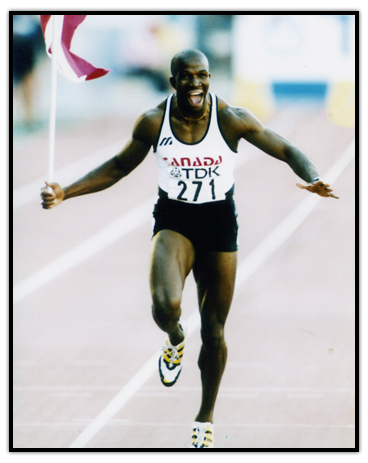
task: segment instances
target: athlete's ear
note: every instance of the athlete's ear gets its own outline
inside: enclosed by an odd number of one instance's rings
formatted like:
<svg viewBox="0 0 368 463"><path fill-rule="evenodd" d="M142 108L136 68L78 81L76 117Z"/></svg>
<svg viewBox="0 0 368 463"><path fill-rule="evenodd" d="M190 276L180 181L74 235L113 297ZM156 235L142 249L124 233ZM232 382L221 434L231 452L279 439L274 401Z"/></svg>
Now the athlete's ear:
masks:
<svg viewBox="0 0 368 463"><path fill-rule="evenodd" d="M175 79L174 77L170 77L170 80L169 78L171 86L176 90L176 84Z"/></svg>

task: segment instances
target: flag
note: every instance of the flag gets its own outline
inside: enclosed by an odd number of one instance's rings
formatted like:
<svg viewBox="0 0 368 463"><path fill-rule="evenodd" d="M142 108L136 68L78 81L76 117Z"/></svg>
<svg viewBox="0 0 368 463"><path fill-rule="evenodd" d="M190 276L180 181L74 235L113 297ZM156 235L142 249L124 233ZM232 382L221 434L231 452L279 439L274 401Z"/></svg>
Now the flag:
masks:
<svg viewBox="0 0 368 463"><path fill-rule="evenodd" d="M46 50L49 56L55 58L59 72L68 79L75 82L82 82L98 78L104 76L110 71L95 67L83 59L77 56L70 51L72 40L76 29L85 19L86 15L52 15L41 15L40 18L42 32L46 43Z"/></svg>

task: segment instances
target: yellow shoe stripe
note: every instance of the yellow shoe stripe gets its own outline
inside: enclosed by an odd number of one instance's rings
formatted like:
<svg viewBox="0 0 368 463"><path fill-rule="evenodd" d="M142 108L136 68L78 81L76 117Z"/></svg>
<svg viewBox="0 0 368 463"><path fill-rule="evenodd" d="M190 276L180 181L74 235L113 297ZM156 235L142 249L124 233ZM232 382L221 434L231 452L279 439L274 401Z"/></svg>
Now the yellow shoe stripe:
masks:
<svg viewBox="0 0 368 463"><path fill-rule="evenodd" d="M178 366L179 365L181 364L181 360L179 359L171 362L171 358L168 357L164 355L162 356L164 360L168 363L171 363Z"/></svg>

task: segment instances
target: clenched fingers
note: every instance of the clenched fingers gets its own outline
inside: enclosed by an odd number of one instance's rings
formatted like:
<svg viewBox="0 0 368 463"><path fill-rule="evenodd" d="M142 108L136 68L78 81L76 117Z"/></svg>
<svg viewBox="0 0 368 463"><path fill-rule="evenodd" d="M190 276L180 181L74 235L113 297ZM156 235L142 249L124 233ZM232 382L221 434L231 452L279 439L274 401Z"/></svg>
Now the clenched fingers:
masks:
<svg viewBox="0 0 368 463"><path fill-rule="evenodd" d="M41 204L44 209L50 209L55 206L56 194L53 188L49 183L45 182L47 186L43 188L42 187L41 193L40 195L42 200L40 204Z"/></svg>

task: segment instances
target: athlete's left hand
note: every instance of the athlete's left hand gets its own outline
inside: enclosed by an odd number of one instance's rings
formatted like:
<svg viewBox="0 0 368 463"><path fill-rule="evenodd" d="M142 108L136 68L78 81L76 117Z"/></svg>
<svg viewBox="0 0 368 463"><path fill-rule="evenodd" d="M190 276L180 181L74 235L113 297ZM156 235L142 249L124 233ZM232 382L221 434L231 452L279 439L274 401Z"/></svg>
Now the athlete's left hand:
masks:
<svg viewBox="0 0 368 463"><path fill-rule="evenodd" d="M317 182L306 184L308 185L303 185L299 183L296 184L299 188L308 190L309 191L313 193L317 193L319 195L323 197L331 197L336 199L340 199L331 192L333 191L330 187L330 185L325 183L321 180L315 181Z"/></svg>

